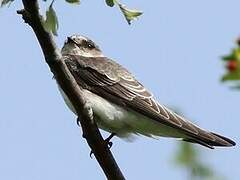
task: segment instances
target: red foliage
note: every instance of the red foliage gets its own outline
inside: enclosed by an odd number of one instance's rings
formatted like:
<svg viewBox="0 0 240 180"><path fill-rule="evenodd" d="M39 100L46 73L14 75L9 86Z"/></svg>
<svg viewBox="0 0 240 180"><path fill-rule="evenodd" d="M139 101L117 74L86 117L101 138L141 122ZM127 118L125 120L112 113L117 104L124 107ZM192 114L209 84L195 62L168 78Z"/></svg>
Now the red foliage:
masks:
<svg viewBox="0 0 240 180"><path fill-rule="evenodd" d="M226 68L231 72L236 70L238 65L237 61L235 60L231 60L227 62Z"/></svg>

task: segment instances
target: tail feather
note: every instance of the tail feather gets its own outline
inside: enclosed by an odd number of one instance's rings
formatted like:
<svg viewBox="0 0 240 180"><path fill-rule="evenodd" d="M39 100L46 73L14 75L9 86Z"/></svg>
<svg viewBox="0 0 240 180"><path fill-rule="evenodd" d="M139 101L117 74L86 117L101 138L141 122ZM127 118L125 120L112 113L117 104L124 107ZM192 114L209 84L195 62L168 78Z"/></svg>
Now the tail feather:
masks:
<svg viewBox="0 0 240 180"><path fill-rule="evenodd" d="M235 146L236 144L234 141L228 138L221 135L214 133L210 133L212 134L217 137L217 138L221 140L221 142L216 141L216 143L219 143L214 146Z"/></svg>
<svg viewBox="0 0 240 180"><path fill-rule="evenodd" d="M198 135L193 135L193 134L188 138L184 138L183 140L188 142L195 143L202 145L211 149L214 149L214 146L218 146L227 147L234 146L237 144L234 141L228 138L217 134L212 132L208 132L203 130L198 129L200 130Z"/></svg>

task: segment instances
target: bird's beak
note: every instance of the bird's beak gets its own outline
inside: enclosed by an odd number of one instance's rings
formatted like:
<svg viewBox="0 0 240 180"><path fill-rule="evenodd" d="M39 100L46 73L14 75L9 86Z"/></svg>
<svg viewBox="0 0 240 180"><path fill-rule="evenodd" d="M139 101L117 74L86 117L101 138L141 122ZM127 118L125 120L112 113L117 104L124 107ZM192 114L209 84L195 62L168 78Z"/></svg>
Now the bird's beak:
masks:
<svg viewBox="0 0 240 180"><path fill-rule="evenodd" d="M67 37L67 42L74 42L72 38L71 37Z"/></svg>
<svg viewBox="0 0 240 180"><path fill-rule="evenodd" d="M77 42L73 39L71 37L67 37L67 43L73 43L78 46L79 46Z"/></svg>

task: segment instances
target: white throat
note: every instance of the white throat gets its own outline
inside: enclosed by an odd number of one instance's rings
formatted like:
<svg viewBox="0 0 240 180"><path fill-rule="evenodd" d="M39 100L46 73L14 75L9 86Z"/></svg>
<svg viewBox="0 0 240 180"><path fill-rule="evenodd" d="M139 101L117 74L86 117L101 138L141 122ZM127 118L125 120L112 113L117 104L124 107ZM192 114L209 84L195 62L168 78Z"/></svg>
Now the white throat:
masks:
<svg viewBox="0 0 240 180"><path fill-rule="evenodd" d="M79 55L85 57L104 57L104 55L102 54L96 54L98 55L94 54L88 52L76 51L78 52L72 54L77 55Z"/></svg>

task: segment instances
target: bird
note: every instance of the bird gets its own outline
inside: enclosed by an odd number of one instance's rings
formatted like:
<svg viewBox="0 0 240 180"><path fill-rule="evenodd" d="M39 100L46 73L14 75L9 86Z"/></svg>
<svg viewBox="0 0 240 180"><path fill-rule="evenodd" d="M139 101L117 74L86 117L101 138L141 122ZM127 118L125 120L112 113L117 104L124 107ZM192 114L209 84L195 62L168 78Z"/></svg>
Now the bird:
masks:
<svg viewBox="0 0 240 180"><path fill-rule="evenodd" d="M115 135L121 138L128 139L136 135L141 135L154 138L165 137L175 138L192 143L196 143L209 148L212 149L216 146L226 147L235 146L236 143L232 140L216 133L201 128L158 102L150 91L149 91L125 68L113 60L104 55L97 44L87 37L82 35L74 35L67 37L61 50L62 57L67 66L77 83L82 89L84 98L86 99L93 111L94 120L100 129L104 130L110 133L112 138ZM59 85L59 89L67 105L73 113L77 114L71 102Z"/></svg>

